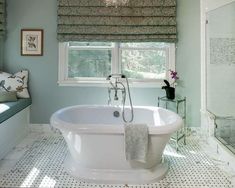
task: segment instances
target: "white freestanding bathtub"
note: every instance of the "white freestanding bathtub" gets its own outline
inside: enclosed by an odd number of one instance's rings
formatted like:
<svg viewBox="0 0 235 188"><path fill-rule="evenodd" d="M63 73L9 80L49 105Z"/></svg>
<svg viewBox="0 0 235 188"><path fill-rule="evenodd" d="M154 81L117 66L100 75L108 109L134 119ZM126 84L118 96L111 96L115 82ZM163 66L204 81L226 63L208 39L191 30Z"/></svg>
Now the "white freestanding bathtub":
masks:
<svg viewBox="0 0 235 188"><path fill-rule="evenodd" d="M65 162L65 167L68 172L79 179L89 182L102 183L123 183L138 184L155 182L164 177L168 169L168 163L162 161L162 154L167 142L168 142L172 133L179 129L182 125L182 120L176 113L162 108L146 106L144 107L140 107L134 106L134 119L133 123L143 124L147 124L149 128L149 141L147 158L147 162L143 163L134 161L127 161L125 157L124 140L124 123L121 114L121 108L109 106L78 106L80 105L64 108L59 110L53 114L50 121L52 126L59 129L63 135L67 143L69 149L69 153ZM116 117L112 114L116 111L120 111L120 117ZM127 117L129 113L127 108Z"/></svg>

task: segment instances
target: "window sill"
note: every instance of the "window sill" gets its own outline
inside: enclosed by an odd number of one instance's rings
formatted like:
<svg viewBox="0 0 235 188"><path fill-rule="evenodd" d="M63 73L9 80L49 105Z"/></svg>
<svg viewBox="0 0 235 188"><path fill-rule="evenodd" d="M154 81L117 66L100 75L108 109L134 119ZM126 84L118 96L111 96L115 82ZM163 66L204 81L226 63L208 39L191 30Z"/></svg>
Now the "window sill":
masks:
<svg viewBox="0 0 235 188"><path fill-rule="evenodd" d="M109 87L110 85L108 81L104 80L100 81L102 80L93 81L95 80L90 81L86 80L60 80L62 81L58 81L58 85L61 86L66 86L83 87ZM164 85L163 81L133 81L129 80L129 86L132 88L160 88Z"/></svg>

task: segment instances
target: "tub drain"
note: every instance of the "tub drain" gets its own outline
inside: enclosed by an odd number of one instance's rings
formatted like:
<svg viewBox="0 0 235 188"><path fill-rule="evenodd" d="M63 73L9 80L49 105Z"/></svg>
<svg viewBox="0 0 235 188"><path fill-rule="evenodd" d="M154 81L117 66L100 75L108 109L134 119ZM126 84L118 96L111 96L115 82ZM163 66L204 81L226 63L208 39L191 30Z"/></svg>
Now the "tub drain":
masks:
<svg viewBox="0 0 235 188"><path fill-rule="evenodd" d="M113 114L114 117L119 117L120 115L121 114L117 111L114 111Z"/></svg>

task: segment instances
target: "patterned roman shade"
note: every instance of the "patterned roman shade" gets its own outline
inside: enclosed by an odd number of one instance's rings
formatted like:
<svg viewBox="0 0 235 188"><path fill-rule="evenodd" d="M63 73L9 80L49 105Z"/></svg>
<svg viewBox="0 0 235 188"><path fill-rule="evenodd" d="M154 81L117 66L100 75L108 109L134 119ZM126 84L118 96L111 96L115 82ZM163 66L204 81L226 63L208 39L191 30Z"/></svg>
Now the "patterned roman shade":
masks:
<svg viewBox="0 0 235 188"><path fill-rule="evenodd" d="M105 0L58 0L58 22L57 29L58 39L60 42L71 41L113 41L126 42L130 41L141 42L147 41L158 42L176 42L177 38L176 21L176 0L131 0L124 6L106 6Z"/></svg>
<svg viewBox="0 0 235 188"><path fill-rule="evenodd" d="M0 36L3 36L5 33L5 28L6 24L5 19L6 21L5 15L6 11L5 13L5 0L0 0Z"/></svg>

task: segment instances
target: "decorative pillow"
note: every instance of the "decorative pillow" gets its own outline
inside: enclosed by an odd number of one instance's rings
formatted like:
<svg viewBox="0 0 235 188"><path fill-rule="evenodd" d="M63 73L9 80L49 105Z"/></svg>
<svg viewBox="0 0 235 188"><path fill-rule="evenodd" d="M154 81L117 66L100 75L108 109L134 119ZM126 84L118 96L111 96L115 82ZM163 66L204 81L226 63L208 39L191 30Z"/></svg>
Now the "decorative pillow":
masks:
<svg viewBox="0 0 235 188"><path fill-rule="evenodd" d="M13 102L17 101L17 92L15 91L8 91L10 92L6 91L0 91L0 102Z"/></svg>
<svg viewBox="0 0 235 188"><path fill-rule="evenodd" d="M28 98L30 97L28 91L28 85L27 87L28 81L28 72L27 70L23 70L19 72L18 72L13 75L5 72L0 72L0 90L3 91L8 91L6 92L12 91L16 91L17 93L17 97L20 98Z"/></svg>

